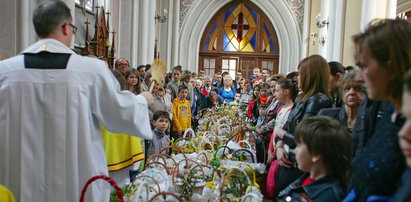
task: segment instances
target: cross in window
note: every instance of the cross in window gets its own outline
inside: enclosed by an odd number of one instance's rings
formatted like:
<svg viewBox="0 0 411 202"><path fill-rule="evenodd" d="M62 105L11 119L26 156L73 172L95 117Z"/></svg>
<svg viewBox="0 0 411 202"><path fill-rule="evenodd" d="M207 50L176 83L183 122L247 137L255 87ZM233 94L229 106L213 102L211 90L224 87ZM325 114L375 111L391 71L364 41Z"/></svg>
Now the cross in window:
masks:
<svg viewBox="0 0 411 202"><path fill-rule="evenodd" d="M249 25L245 24L244 25L243 19L244 17L242 11L238 16L238 20L237 24L232 24L231 27L233 30L237 30L237 41L240 42L241 42L243 35L243 30L247 30L249 29Z"/></svg>

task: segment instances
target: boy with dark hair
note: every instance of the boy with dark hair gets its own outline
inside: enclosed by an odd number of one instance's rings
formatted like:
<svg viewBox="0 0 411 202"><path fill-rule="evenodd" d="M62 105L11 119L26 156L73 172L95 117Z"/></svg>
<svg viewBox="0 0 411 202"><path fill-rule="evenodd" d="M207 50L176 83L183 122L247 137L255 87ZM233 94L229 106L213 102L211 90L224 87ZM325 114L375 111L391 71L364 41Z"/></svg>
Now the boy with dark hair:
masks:
<svg viewBox="0 0 411 202"><path fill-rule="evenodd" d="M181 81L182 71L181 66L177 66L173 68L172 73L172 81L169 82L166 87L168 89L170 89L171 93L171 101L178 97L179 85L180 87Z"/></svg>
<svg viewBox="0 0 411 202"><path fill-rule="evenodd" d="M146 159L148 159L151 155L159 153L161 149L165 147L170 145L170 139L165 133L170 123L170 120L168 112L162 111L158 111L153 114L153 119L151 122L154 127L153 131L152 129L153 135L153 139L151 140L145 140Z"/></svg>
<svg viewBox="0 0 411 202"><path fill-rule="evenodd" d="M172 131L172 137L176 139L181 138L183 133L187 128L191 128L191 113L190 102L186 99L188 94L188 87L185 85L180 85L178 91L178 97L173 100L173 110Z"/></svg>
<svg viewBox="0 0 411 202"><path fill-rule="evenodd" d="M295 157L298 164L298 169L306 173L288 186L278 194L282 201L341 201L345 195L350 184L349 169L352 155L351 140L350 136L346 127L342 125L337 121L331 118L323 116L305 118L296 128L295 133L295 138L297 145L295 149Z"/></svg>

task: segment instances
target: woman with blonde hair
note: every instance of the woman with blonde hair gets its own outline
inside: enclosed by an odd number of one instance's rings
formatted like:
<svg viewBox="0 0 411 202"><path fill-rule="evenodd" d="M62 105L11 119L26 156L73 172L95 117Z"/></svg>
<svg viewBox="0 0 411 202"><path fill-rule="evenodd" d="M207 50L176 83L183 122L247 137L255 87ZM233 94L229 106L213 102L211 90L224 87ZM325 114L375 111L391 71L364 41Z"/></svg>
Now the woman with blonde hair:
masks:
<svg viewBox="0 0 411 202"><path fill-rule="evenodd" d="M293 108L289 115L288 119L283 128L277 128L273 131L276 137L276 142L274 150L278 159L280 166L276 176L276 192L278 193L296 179L301 176L302 172L298 169L294 155L292 151L296 146L294 135L294 131L299 122L309 117L316 115L320 109L332 107L332 104L328 94L328 86L330 70L327 61L322 57L318 55L313 55L304 59L299 63L298 68L299 77L298 78L298 86L301 92L295 103Z"/></svg>
<svg viewBox="0 0 411 202"><path fill-rule="evenodd" d="M231 76L227 75L223 77L223 87L219 88L218 89L218 95L222 96L226 102L233 102L235 96L236 90L233 86L233 82Z"/></svg>

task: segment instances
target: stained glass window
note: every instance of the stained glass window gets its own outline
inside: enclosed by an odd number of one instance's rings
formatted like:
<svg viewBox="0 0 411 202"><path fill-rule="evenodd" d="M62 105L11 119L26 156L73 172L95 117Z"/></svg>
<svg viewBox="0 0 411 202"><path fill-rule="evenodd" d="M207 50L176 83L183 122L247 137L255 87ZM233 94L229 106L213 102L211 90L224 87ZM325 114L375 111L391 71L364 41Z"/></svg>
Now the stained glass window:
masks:
<svg viewBox="0 0 411 202"><path fill-rule="evenodd" d="M206 45L204 47L205 50L216 50L217 48L217 41L218 31L216 29L218 25L218 24L216 21L210 31L206 40Z"/></svg>
<svg viewBox="0 0 411 202"><path fill-rule="evenodd" d="M88 10L93 10L93 0L85 0L85 8Z"/></svg>
<svg viewBox="0 0 411 202"><path fill-rule="evenodd" d="M278 72L278 68L280 52L277 35L271 21L261 9L250 1L242 0L231 1L217 12L210 20L203 33L201 39L199 55L199 68L205 70L207 75L212 75L216 72L227 72L234 78L237 71L241 70L245 78L251 75L253 68L258 67L261 69L269 69L274 73Z"/></svg>
<svg viewBox="0 0 411 202"><path fill-rule="evenodd" d="M75 3L81 6L82 7L86 8L86 9L91 11L93 10L94 0L75 0Z"/></svg>
<svg viewBox="0 0 411 202"><path fill-rule="evenodd" d="M255 52L256 48L256 30L257 14L252 8L241 3L232 7L225 12L224 19L223 50L227 51Z"/></svg>
<svg viewBox="0 0 411 202"><path fill-rule="evenodd" d="M263 42L262 47L262 51L268 53L274 53L275 51L274 42L273 44L273 39L268 28L266 24L264 22L263 29L264 27L262 36Z"/></svg>

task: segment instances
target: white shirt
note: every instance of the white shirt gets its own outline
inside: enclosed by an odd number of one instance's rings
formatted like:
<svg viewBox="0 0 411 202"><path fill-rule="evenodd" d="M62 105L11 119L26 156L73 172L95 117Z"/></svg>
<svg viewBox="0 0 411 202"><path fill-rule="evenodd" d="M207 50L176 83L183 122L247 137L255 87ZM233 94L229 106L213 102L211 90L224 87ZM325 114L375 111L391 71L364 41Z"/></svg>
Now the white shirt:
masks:
<svg viewBox="0 0 411 202"><path fill-rule="evenodd" d="M39 41L28 48L24 53L36 53L43 51L72 54L65 69L25 69L24 56L20 55L0 62L0 183L11 189L15 196L17 201L68 202L79 201L81 190L89 178L98 175L108 175L102 137L100 133L100 123L113 132L130 134L146 139L152 138L149 122L147 104L144 96L137 96L127 91L121 91L118 82L103 62L96 59L76 55L65 45L53 39L47 39ZM108 184L100 180L88 187L86 201L108 201L110 189Z"/></svg>

